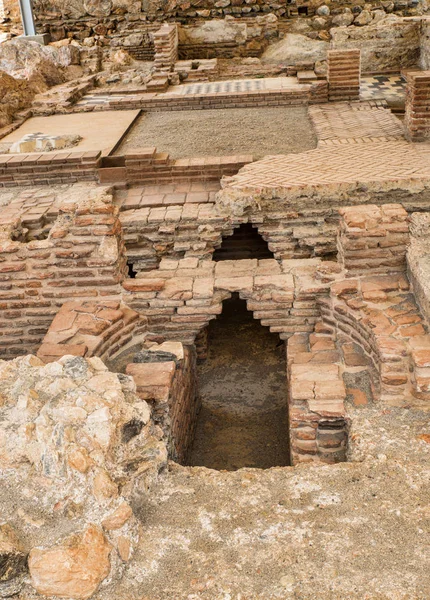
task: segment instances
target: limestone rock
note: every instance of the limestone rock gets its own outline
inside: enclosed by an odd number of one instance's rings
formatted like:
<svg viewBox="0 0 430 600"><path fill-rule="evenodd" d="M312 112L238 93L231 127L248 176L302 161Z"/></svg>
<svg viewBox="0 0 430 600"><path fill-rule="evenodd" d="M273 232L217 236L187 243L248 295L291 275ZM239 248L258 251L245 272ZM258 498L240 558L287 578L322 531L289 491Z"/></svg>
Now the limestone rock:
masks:
<svg viewBox="0 0 430 600"><path fill-rule="evenodd" d="M244 43L247 38L247 24L240 22L236 22L236 20L231 20L227 19L221 20L213 20L204 22L201 26L185 27L179 28L179 43L186 44L224 43L227 42Z"/></svg>
<svg viewBox="0 0 430 600"><path fill-rule="evenodd" d="M372 20L372 16L371 12L367 10L363 10L354 20L354 24L359 26L368 25Z"/></svg>
<svg viewBox="0 0 430 600"><path fill-rule="evenodd" d="M330 15L330 8L326 5L321 5L316 11L317 15L321 16L326 17Z"/></svg>
<svg viewBox="0 0 430 600"><path fill-rule="evenodd" d="M9 524L0 525L0 583L7 582L13 579L26 570L26 553L14 529Z"/></svg>
<svg viewBox="0 0 430 600"><path fill-rule="evenodd" d="M15 113L29 105L34 95L26 81L16 79L4 72L0 71L0 127L3 127L11 122Z"/></svg>
<svg viewBox="0 0 430 600"><path fill-rule="evenodd" d="M345 10L345 12L335 16L332 21L333 26L348 26L352 24L354 20L354 16L352 12L349 10Z"/></svg>
<svg viewBox="0 0 430 600"><path fill-rule="evenodd" d="M94 525L89 525L82 534L77 534L63 540L60 544L47 549L34 548L31 552L29 558L29 567L32 584L38 593L50 596L56 596L84 600L91 597L110 572L110 562L109 558L111 547L100 529Z"/></svg>
<svg viewBox="0 0 430 600"><path fill-rule="evenodd" d="M61 69L61 62L59 49L51 46L42 46L38 43L18 38L12 40L0 45L0 69L12 76L19 79L27 79L38 92L45 91L48 87L64 82L64 76Z"/></svg>
<svg viewBox="0 0 430 600"><path fill-rule="evenodd" d="M306 61L321 61L326 59L326 55L329 48L329 43L324 41L312 40L305 36L298 34L288 33L282 40L268 47L260 59L264 63L276 63L281 62L290 65L294 65Z"/></svg>

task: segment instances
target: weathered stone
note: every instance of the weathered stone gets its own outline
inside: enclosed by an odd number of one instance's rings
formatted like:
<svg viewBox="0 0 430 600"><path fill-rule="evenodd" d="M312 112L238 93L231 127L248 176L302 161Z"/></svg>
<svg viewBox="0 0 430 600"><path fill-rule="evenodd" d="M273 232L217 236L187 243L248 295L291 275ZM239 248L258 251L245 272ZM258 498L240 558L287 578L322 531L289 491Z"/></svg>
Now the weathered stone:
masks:
<svg viewBox="0 0 430 600"><path fill-rule="evenodd" d="M0 525L0 585L4 582L8 582L16 577L26 571L26 563L27 555L22 544L13 528L9 524Z"/></svg>
<svg viewBox="0 0 430 600"><path fill-rule="evenodd" d="M35 548L30 552L29 561L29 567L32 585L38 593L48 596L55 596L85 600L93 595L101 583L108 575L110 571L110 562L109 558L111 547L100 529L94 525L90 525L80 534L76 534L65 539L59 544L46 549Z"/></svg>

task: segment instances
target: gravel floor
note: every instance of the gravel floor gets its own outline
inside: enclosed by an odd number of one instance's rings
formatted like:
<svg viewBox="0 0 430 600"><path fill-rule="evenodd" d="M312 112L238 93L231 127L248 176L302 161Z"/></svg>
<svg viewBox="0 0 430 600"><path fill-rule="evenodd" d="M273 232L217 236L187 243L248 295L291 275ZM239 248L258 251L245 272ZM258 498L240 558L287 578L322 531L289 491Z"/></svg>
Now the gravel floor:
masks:
<svg viewBox="0 0 430 600"><path fill-rule="evenodd" d="M317 141L305 107L286 107L284 108L263 108L186 111L148 113L141 116L126 137L116 153L121 155L124 151L142 147L155 146L159 152L168 152L172 158L183 158L240 154L252 154L257 159L269 154L278 154L299 153L316 147Z"/></svg>

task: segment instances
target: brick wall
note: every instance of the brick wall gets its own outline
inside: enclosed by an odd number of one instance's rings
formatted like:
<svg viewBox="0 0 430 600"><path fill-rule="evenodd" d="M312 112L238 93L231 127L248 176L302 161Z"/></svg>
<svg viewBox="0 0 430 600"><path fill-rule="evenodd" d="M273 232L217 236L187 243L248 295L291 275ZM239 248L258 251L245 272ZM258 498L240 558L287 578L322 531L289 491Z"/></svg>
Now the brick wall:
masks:
<svg viewBox="0 0 430 600"><path fill-rule="evenodd" d="M408 216L404 208L399 204L386 204L379 207L374 205L340 208L339 212L341 216L338 240L338 259L340 264L350 275L404 271L406 266L406 247L409 239Z"/></svg>
<svg viewBox="0 0 430 600"><path fill-rule="evenodd" d="M130 363L125 371L134 378L139 396L150 404L152 408L152 417L155 423L159 424L163 429L170 457L182 463L186 462L187 456L194 438L195 427L201 403L197 390L196 367L196 358L195 349L191 347L186 348L177 343L165 343L158 347L165 350L169 349L176 354L176 359L171 361L156 363Z"/></svg>
<svg viewBox="0 0 430 600"><path fill-rule="evenodd" d="M154 60L154 67L156 71L171 71L178 58L178 35L177 26L175 23L171 24L166 23L157 31L153 35L155 53Z"/></svg>
<svg viewBox="0 0 430 600"><path fill-rule="evenodd" d="M329 95L329 101L359 100L360 90L360 75L361 71L360 56L360 50L351 49L349 50L328 50L327 59L328 70L327 74Z"/></svg>
<svg viewBox="0 0 430 600"><path fill-rule="evenodd" d="M198 332L206 327L211 319L222 312L222 301L230 297L232 292L239 292L239 296L247 301L247 307L261 323L283 339L287 339L295 332L311 332L319 315L316 304L317 297L325 293L326 285L316 278L316 272L319 261L305 265L300 261L286 261L280 264L273 259L261 260L221 261L216 263L209 260L200 261L196 258L189 258L178 261L167 259L161 261L159 269L142 273L134 279L125 279L123 297L126 304L143 316L147 317L149 330L165 339L173 339L192 345Z"/></svg>
<svg viewBox="0 0 430 600"><path fill-rule="evenodd" d="M410 140L416 142L424 141L430 138L430 71L406 71L406 78L407 83L406 92L405 117L404 121L406 137Z"/></svg>
<svg viewBox="0 0 430 600"><path fill-rule="evenodd" d="M0 356L7 358L35 351L46 333L53 317L64 302L77 298L82 301L86 299L119 297L120 283L124 277L126 266L125 252L117 208L112 205L112 198L107 192L97 191L94 195L78 205L65 205L60 208L58 218L51 229L47 239L25 243L12 239L14 231L19 230L19 221L3 219L0 236Z"/></svg>
<svg viewBox="0 0 430 600"><path fill-rule="evenodd" d="M12 187L20 185L46 185L66 183L73 183L79 181L96 181L100 152L50 152L39 154L0 154L0 187Z"/></svg>
<svg viewBox="0 0 430 600"><path fill-rule="evenodd" d="M347 421L344 405L346 391L341 373L339 353L331 336L326 334L300 334L296 333L287 342L287 367L289 390L289 411L291 455L293 465L304 462L319 461L332 463L346 460L347 432Z"/></svg>

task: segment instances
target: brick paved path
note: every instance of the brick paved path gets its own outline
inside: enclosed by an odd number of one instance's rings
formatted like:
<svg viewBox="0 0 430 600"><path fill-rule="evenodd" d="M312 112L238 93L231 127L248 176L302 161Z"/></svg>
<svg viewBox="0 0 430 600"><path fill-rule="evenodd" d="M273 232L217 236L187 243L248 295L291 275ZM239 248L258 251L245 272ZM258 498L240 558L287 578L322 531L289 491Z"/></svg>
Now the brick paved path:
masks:
<svg viewBox="0 0 430 600"><path fill-rule="evenodd" d="M337 140L346 140L350 143L357 143L361 141L387 141L391 139L400 139L404 137L404 130L401 121L387 109L375 102L343 102L337 103L309 106L309 115L314 126L320 145Z"/></svg>

